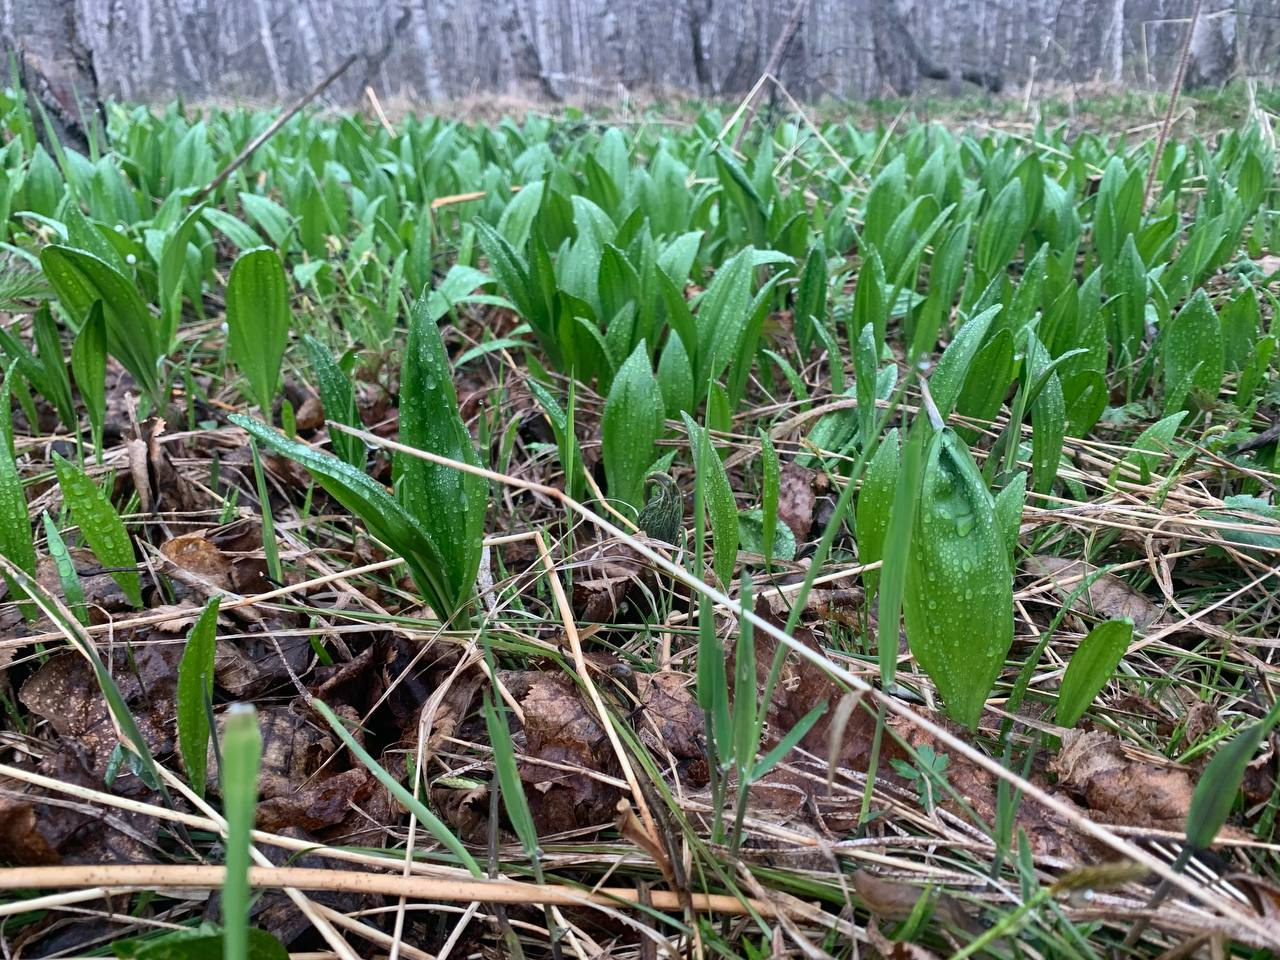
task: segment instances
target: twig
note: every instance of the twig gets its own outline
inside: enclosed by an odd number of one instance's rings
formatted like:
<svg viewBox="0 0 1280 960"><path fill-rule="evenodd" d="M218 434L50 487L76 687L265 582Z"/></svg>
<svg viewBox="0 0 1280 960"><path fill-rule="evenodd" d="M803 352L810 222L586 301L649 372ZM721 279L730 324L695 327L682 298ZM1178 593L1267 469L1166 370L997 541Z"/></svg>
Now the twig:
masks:
<svg viewBox="0 0 1280 960"><path fill-rule="evenodd" d="M351 54L343 62L291 107L277 118L260 134L256 137L194 197L193 202L198 202L220 187L230 175L251 157L253 153L295 115L317 97L344 73L357 59L357 54Z"/></svg>
<svg viewBox="0 0 1280 960"><path fill-rule="evenodd" d="M365 93L380 123L384 129L390 136L394 137L396 133L394 128L387 116L376 93L371 85L366 85L365 89Z"/></svg>
<svg viewBox="0 0 1280 960"><path fill-rule="evenodd" d="M1191 41L1201 10L1202 0L1195 0L1170 92L1168 107L1155 146L1144 189L1142 209L1145 214L1148 207L1160 159L1171 127L1174 114L1184 79L1189 58Z"/></svg>
<svg viewBox="0 0 1280 960"><path fill-rule="evenodd" d="M639 902L637 888L605 888L593 893L563 886L506 880L449 879L296 867L250 867L249 882L255 888L350 892L435 901L613 907ZM0 890L90 888L152 890L159 888L219 889L226 875L224 866L141 864L12 868L0 872ZM782 912L776 904L761 900L745 900L731 895L696 893L689 895L696 911L734 915L750 915L753 911L764 917L778 917ZM650 904L661 910L680 909L683 895L674 891L649 890Z"/></svg>

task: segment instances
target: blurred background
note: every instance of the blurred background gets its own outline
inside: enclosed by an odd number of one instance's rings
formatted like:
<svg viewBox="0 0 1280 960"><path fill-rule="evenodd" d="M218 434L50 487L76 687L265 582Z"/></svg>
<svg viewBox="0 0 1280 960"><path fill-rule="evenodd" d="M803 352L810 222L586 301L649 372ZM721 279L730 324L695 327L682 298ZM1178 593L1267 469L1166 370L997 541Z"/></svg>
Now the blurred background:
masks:
<svg viewBox="0 0 1280 960"><path fill-rule="evenodd" d="M1033 91L1038 85L1096 94L1099 87L1160 90L1169 86L1194 0L577 0L0 0L0 42L19 57L28 88L38 90L48 106L74 115L75 96L150 101L174 98L288 101L316 85L350 55L357 59L325 93L328 103L353 104L371 87L383 101L422 104L501 96L596 106L675 95L734 97L749 91L776 53L776 73L792 95L805 100L908 96L925 89L948 94ZM1204 0L1191 44L1187 86L1221 85L1235 79L1275 80L1280 70L1280 0Z"/></svg>

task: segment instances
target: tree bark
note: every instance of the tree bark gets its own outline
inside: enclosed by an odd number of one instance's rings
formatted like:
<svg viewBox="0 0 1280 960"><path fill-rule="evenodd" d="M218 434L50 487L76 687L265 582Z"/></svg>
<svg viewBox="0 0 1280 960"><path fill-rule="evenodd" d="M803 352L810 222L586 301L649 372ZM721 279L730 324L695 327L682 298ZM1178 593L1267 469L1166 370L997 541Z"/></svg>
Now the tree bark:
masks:
<svg viewBox="0 0 1280 960"><path fill-rule="evenodd" d="M59 142L87 153L93 113L101 111L96 73L91 49L81 41L74 0L49 0L36 4L3 0L3 32L0 36L0 48L6 56L12 52L16 57L22 83L33 105L33 113L38 116L37 103L42 107ZM44 124L37 120L38 136L45 138Z"/></svg>

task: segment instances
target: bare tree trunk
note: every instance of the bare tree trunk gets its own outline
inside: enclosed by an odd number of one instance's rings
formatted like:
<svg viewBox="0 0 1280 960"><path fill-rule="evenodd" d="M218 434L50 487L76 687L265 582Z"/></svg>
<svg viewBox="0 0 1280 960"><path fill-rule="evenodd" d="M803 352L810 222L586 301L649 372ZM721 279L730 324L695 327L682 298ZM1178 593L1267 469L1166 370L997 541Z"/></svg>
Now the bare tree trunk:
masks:
<svg viewBox="0 0 1280 960"><path fill-rule="evenodd" d="M91 49L81 42L74 0L46 0L40 5L3 0L3 33L0 37L0 47L6 55L12 51L16 56L23 85L29 97L42 106L59 141L86 153L92 124L89 117L100 108L97 79ZM43 124L37 124L37 129L43 138Z"/></svg>

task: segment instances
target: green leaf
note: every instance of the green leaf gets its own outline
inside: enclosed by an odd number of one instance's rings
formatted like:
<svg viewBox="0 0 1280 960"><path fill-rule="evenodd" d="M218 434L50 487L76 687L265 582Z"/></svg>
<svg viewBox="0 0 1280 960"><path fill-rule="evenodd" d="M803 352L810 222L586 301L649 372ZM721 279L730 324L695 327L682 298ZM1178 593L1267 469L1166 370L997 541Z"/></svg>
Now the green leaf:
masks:
<svg viewBox="0 0 1280 960"><path fill-rule="evenodd" d="M1199 849L1209 848L1229 816L1247 768L1262 742L1280 718L1280 702L1276 702L1263 719L1247 727L1219 749L1213 758L1201 773L1192 797L1186 825L1186 837L1192 846Z"/></svg>
<svg viewBox="0 0 1280 960"><path fill-rule="evenodd" d="M397 497L442 553L445 565L442 572L449 590L451 611L464 605L473 589L480 563L489 485L483 477L408 455L396 453ZM428 297L420 297L410 314L409 338L401 371L400 410L400 439L403 444L478 468L481 464L470 435L460 416L452 373L437 323L428 316Z"/></svg>
<svg viewBox="0 0 1280 960"><path fill-rule="evenodd" d="M983 421L993 420L1009 391L1015 372L1013 336L1008 329L1001 329L996 332L978 352L974 359L956 403L956 410L964 416ZM977 436L977 431L965 427L957 433L971 440Z"/></svg>
<svg viewBox="0 0 1280 960"><path fill-rule="evenodd" d="M652 372L646 346L641 342L615 375L605 406L602 421L602 453L609 496L639 509L643 504L642 496L644 478L655 458L655 446L664 429L664 403L658 383Z"/></svg>
<svg viewBox="0 0 1280 960"><path fill-rule="evenodd" d="M680 337L672 333L668 337L660 357L657 374L658 383L663 397L667 417L675 419L683 412L693 410L696 402L693 368L683 342Z"/></svg>
<svg viewBox="0 0 1280 960"><path fill-rule="evenodd" d="M759 705L758 678L754 640L754 624L745 616L738 620L738 638L734 651L733 742L733 753L738 775L744 789L749 781L759 742L760 731L757 724ZM744 574L740 587L740 604L745 612L753 612L752 584L749 575Z"/></svg>
<svg viewBox="0 0 1280 960"><path fill-rule="evenodd" d="M780 494L780 463L776 448L769 434L762 427L759 431L761 443L762 469L762 485L761 504L762 518L760 550L767 563L772 557L777 526ZM794 534L792 534L792 556L794 556Z"/></svg>
<svg viewBox="0 0 1280 960"><path fill-rule="evenodd" d="M105 379L107 348L106 325L101 301L95 301L84 324L76 337L71 349L71 367L81 400L85 407L91 428L93 446L101 463L106 407L106 394Z"/></svg>
<svg viewBox="0 0 1280 960"><path fill-rule="evenodd" d="M13 455L10 398L10 390L13 367L11 363L0 390L0 554L30 576L35 576L37 561L32 528L22 481ZM24 594L10 579L11 594L20 599Z"/></svg>
<svg viewBox="0 0 1280 960"><path fill-rule="evenodd" d="M1067 728L1074 727L1113 674L1131 643L1133 634L1133 621L1127 618L1106 621L1094 627L1084 639L1070 660L1062 680L1055 715L1056 723Z"/></svg>
<svg viewBox="0 0 1280 960"><path fill-rule="evenodd" d="M795 558L797 547L795 535L785 521L776 521L773 542L767 550L764 541L764 513L759 507L751 510L739 512L738 517L739 540L741 549L760 555L770 562L775 561L789 562Z"/></svg>
<svg viewBox="0 0 1280 960"><path fill-rule="evenodd" d="M899 471L900 446L898 429L894 427L885 435L868 465L859 490L856 508L856 533L859 564L866 565L883 560L885 539L888 531ZM875 595L880 577L880 571L874 570L863 574L868 602Z"/></svg>
<svg viewBox="0 0 1280 960"><path fill-rule="evenodd" d="M161 386L157 369L165 353L156 320L142 300L134 284L106 262L90 253L53 243L43 249L40 256L42 268L62 303L77 324L82 325L87 321L94 301L99 299L103 303L108 349L134 377L138 384L158 403Z"/></svg>
<svg viewBox="0 0 1280 960"><path fill-rule="evenodd" d="M191 785L197 794L203 797L205 792L207 755L210 736L209 718L211 714L214 685L214 665L216 646L216 628L220 598L216 596L211 599L188 635L187 642L178 670L176 705L179 750Z"/></svg>
<svg viewBox="0 0 1280 960"><path fill-rule="evenodd" d="M934 434L922 474L919 504L910 544L903 608L909 647L942 694L949 716L975 730L985 701L1002 667L1013 640L1012 574L1006 532L999 525L993 500L965 444L948 427Z"/></svg>
<svg viewBox="0 0 1280 960"><path fill-rule="evenodd" d="M736 562L739 543L738 516L734 495L723 465L705 430L698 425L685 413L684 420L697 471L697 482L703 486L707 508L710 518L713 541L713 568L720 582L726 585L730 583Z"/></svg>
<svg viewBox="0 0 1280 960"><path fill-rule="evenodd" d="M56 568L67 606L82 625L88 625L89 620L81 581L75 567L74 562L56 526L47 512L42 514L42 521L45 529L48 553Z"/></svg>
<svg viewBox="0 0 1280 960"><path fill-rule="evenodd" d="M993 321L1002 309L1002 305L996 304L972 318L962 325L943 352L936 369L929 380L930 391L939 413L944 419L949 416L961 394L971 367Z"/></svg>
<svg viewBox="0 0 1280 960"><path fill-rule="evenodd" d="M1167 449L1172 442L1178 427L1186 416L1188 411L1180 411L1167 416L1144 430L1134 442L1130 452L1126 455L1122 463L1135 465L1140 469L1143 483L1167 453Z"/></svg>
<svg viewBox="0 0 1280 960"><path fill-rule="evenodd" d="M913 548L922 480L921 459L927 433L925 424L918 419L910 430L895 477L892 504L889 513L880 581L877 635L878 656L882 681L888 687L894 682L899 649L899 623L903 610L913 554Z"/></svg>
<svg viewBox="0 0 1280 960"><path fill-rule="evenodd" d="M1004 487L994 499L996 521L1006 540L1012 569L1025 502L1027 475L1025 471L1019 471Z"/></svg>
<svg viewBox="0 0 1280 960"><path fill-rule="evenodd" d="M112 570L111 575L134 607L143 607L140 578L135 568L136 560L131 539L115 507L96 484L78 467L54 452L53 457L55 470L65 505L69 508L83 538L103 566Z"/></svg>
<svg viewBox="0 0 1280 960"><path fill-rule="evenodd" d="M258 792L258 778L263 743L255 708L250 704L237 703L228 708L222 739L222 765L219 781L227 827L225 862L226 870L222 892L221 912L223 920L225 958L247 958L250 924L250 887L249 878L251 835L254 824Z"/></svg>
<svg viewBox="0 0 1280 960"><path fill-rule="evenodd" d="M494 765L507 814L526 855L532 864L538 882L542 882L537 830L518 769L515 748L505 716L505 710L501 713L494 707L491 696L486 692L484 699L483 711L490 744L493 751Z"/></svg>
<svg viewBox="0 0 1280 960"><path fill-rule="evenodd" d="M288 284L280 258L272 248L260 247L242 253L232 266L226 292L227 347L230 358L249 383L249 392L265 418L269 420L279 379L282 360L288 341L290 322Z"/></svg>
<svg viewBox="0 0 1280 960"><path fill-rule="evenodd" d="M1166 413L1176 411L1184 406L1189 389L1199 389L1211 399L1216 398L1221 386L1225 361L1221 323L1205 291L1199 288L1164 331L1163 364Z"/></svg>
<svg viewBox="0 0 1280 960"><path fill-rule="evenodd" d="M135 938L111 943L114 954L120 960L225 960L225 932L210 924L203 924L196 929L182 929L147 938ZM245 960L287 960L288 952L276 937L264 930L249 928Z"/></svg>
<svg viewBox="0 0 1280 960"><path fill-rule="evenodd" d="M318 340L307 333L302 339L319 392L326 419L358 429L364 429L356 405L354 389L350 379L338 364L328 349ZM363 468L367 458L364 442L360 438L332 429L329 436L330 447L341 459L357 469Z"/></svg>

